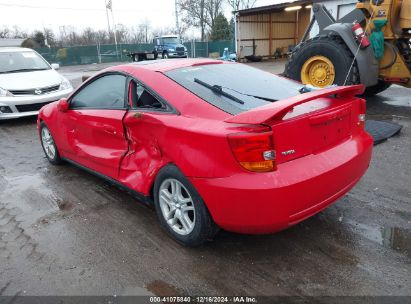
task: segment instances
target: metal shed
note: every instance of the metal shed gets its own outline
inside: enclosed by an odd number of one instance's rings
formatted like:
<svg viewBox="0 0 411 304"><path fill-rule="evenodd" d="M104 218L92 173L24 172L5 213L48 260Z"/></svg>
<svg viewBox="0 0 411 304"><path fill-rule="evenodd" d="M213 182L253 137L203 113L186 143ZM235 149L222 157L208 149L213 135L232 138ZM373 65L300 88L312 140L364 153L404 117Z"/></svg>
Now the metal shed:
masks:
<svg viewBox="0 0 411 304"><path fill-rule="evenodd" d="M305 1L297 1L259 7L241 10L235 12L236 20L236 31L235 35L236 43L236 52L239 59L249 55L253 55L265 57L273 57L276 52L282 54L287 53L290 47L297 45L301 39L310 21L312 0Z"/></svg>

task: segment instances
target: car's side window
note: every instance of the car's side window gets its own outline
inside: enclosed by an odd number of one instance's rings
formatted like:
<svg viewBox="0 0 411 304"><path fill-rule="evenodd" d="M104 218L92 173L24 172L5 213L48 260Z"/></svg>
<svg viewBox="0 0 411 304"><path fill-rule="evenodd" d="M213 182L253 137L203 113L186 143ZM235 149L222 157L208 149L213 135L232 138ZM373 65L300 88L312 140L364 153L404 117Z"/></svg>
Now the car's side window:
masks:
<svg viewBox="0 0 411 304"><path fill-rule="evenodd" d="M139 83L131 79L129 86L129 99L131 102L132 108L137 109L166 109L162 102L161 102L146 89Z"/></svg>
<svg viewBox="0 0 411 304"><path fill-rule="evenodd" d="M109 74L101 77L84 87L71 99L70 108L90 108L113 109L121 109L125 107L125 93L126 77L118 74Z"/></svg>

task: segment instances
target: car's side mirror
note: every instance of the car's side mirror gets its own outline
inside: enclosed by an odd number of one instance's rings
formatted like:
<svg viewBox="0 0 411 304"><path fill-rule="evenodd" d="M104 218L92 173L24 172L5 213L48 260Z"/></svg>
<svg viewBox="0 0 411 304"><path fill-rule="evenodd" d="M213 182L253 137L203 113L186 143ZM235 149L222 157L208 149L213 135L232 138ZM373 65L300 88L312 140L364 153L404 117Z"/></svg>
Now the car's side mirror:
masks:
<svg viewBox="0 0 411 304"><path fill-rule="evenodd" d="M60 65L56 63L52 63L51 65L52 69L57 70L60 68Z"/></svg>
<svg viewBox="0 0 411 304"><path fill-rule="evenodd" d="M59 111L61 112L65 112L69 109L69 105L70 105L67 99L65 98L63 98L58 101L58 105L57 106Z"/></svg>

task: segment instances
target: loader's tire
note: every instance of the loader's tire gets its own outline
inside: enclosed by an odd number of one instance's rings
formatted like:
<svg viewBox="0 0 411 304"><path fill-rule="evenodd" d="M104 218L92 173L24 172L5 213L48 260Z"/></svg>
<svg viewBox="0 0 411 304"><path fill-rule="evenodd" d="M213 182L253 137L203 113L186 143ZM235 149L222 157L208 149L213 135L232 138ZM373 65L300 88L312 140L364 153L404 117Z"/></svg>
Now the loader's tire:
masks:
<svg viewBox="0 0 411 304"><path fill-rule="evenodd" d="M378 80L378 82L376 85L372 86L366 88L364 93L363 95L367 97L370 97L380 93L385 90L389 88L391 85L391 83L388 83L381 80Z"/></svg>
<svg viewBox="0 0 411 304"><path fill-rule="evenodd" d="M305 84L310 84L319 87L325 87L332 84L343 85L347 78L346 85L359 84L360 80L358 68L356 62L352 65L354 58L352 53L341 38L335 35L317 36L298 45L292 54L285 68L284 76L296 80Z"/></svg>

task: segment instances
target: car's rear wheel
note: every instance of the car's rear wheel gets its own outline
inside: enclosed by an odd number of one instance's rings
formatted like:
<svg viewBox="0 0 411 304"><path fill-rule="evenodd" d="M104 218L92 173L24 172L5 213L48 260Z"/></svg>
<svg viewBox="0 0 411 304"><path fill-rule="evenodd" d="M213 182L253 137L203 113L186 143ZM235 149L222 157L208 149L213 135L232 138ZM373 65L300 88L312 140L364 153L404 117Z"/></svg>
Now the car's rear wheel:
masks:
<svg viewBox="0 0 411 304"><path fill-rule="evenodd" d="M57 147L53 138L50 131L44 122L43 121L40 125L40 134L42 147L45 154L50 163L57 165L61 163L62 161L59 154Z"/></svg>
<svg viewBox="0 0 411 304"><path fill-rule="evenodd" d="M169 165L162 169L157 176L154 188L154 199L157 214L162 225L165 229L175 240L184 245L193 247L198 246L213 238L218 230L217 226L213 221L201 197L184 175L174 165Z"/></svg>

